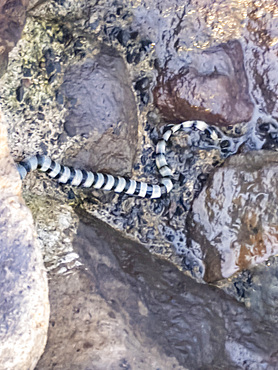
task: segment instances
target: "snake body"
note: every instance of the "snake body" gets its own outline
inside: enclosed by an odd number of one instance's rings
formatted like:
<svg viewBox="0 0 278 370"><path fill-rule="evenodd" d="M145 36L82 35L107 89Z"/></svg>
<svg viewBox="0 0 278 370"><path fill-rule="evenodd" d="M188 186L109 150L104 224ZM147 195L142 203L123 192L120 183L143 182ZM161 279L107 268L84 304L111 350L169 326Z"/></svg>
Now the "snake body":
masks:
<svg viewBox="0 0 278 370"><path fill-rule="evenodd" d="M237 150L239 143L235 143L232 139L224 135L221 131L214 127L209 125L203 121L196 120L192 121L187 121L177 124L169 125L165 126L163 135L156 145L156 165L162 178L160 184L150 184L119 176L77 169L62 165L47 156L38 154L18 163L17 168L21 178L24 179L28 172L38 169L46 174L60 183L81 187L98 189L123 193L144 198L160 198L170 192L173 188L172 175L172 171L169 166L166 159L166 145L172 135L179 131L189 131L196 130L203 134L205 139L215 143L226 156L233 153Z"/></svg>

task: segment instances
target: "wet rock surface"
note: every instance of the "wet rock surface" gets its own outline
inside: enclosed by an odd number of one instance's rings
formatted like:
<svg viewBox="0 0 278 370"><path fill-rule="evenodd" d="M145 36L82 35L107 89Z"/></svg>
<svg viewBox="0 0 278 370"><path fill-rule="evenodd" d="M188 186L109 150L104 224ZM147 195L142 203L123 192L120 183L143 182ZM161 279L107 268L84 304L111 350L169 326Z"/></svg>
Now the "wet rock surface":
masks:
<svg viewBox="0 0 278 370"><path fill-rule="evenodd" d="M128 75L127 69L121 57L116 55L115 49L104 49L93 59L88 58L80 64L70 67L65 73L61 91L70 107L69 107L64 125L66 133L70 136L80 135L90 137L73 162L76 167L86 167L90 169L124 175L130 174L137 149L138 135L138 126L135 101Z"/></svg>
<svg viewBox="0 0 278 370"><path fill-rule="evenodd" d="M277 304L276 304L278 297L278 279L277 256L269 259L266 264L262 264L257 266L252 269L252 272L248 271L244 272L244 276L240 277L234 284L233 288L239 289L237 294L241 296L247 307L259 314L261 318L267 318L270 322L277 323ZM229 286L228 294L234 294Z"/></svg>
<svg viewBox="0 0 278 370"><path fill-rule="evenodd" d="M26 10L29 2L28 0L2 0L0 6L0 76L2 76L6 69L8 61L8 54L15 45L20 38L23 27L25 23L26 14Z"/></svg>
<svg viewBox="0 0 278 370"><path fill-rule="evenodd" d="M187 220L188 236L188 242L191 248L202 250L203 258L205 265L205 280L211 282L223 278L227 278L239 270L247 269L259 263L266 261L269 257L278 253L278 227L277 210L278 202L277 187L277 175L278 168L277 153L260 151L235 156L228 159L223 166L213 174L198 197L193 203L191 212Z"/></svg>
<svg viewBox="0 0 278 370"><path fill-rule="evenodd" d="M248 82L244 67L242 47L238 41L231 41L226 44L206 50L192 57L192 63L183 67L176 72L164 66L160 67L158 77L157 85L154 90L154 103L158 108L166 121L175 122L179 122L190 119L199 119L219 125L229 125L240 122L246 122L251 119L253 111L253 104L250 98L248 90Z"/></svg>
<svg viewBox="0 0 278 370"><path fill-rule="evenodd" d="M1 117L0 128L0 241L1 248L0 260L0 369L33 369L42 353L46 342L49 316L48 288L46 274L43 264L41 253L37 241L31 213L24 203L21 197L21 183L8 149L7 142L7 134Z"/></svg>
<svg viewBox="0 0 278 370"><path fill-rule="evenodd" d="M244 26L244 14L246 10L244 5L234 4L232 10L227 2L195 1L185 5L182 1L171 2L166 0L163 4L154 0L151 7L149 2L140 2L140 5L135 6L135 17L134 22L139 29L149 35L155 44L158 57L155 64L158 71L157 83L154 89L154 103L158 108L166 121L179 122L188 119L201 119L217 125L229 125L240 122L246 122L250 120L253 112L253 104L248 91L248 80L245 72L244 61L241 44L237 41L226 41L231 35L241 34ZM212 28L207 27L216 14L221 19L220 23L215 22ZM217 33L218 46L216 46L214 37L209 37L209 33Z"/></svg>
<svg viewBox="0 0 278 370"><path fill-rule="evenodd" d="M244 46L244 52L246 60L246 68L250 76L250 80L252 84L252 94L256 103L260 105L268 114L277 119L278 116L277 111L278 108L277 103L277 68L278 68L276 55L277 53L277 36L275 30L277 26L277 9L275 1L267 1L264 8L265 9L255 8L250 12L247 28L249 35Z"/></svg>
<svg viewBox="0 0 278 370"><path fill-rule="evenodd" d="M259 367L276 368L275 353L277 349L275 324L272 328L264 320L258 321L258 317L216 288L198 284L178 271L173 265L154 257L139 244L125 239L102 222L83 215L78 212L81 219L73 244L75 252L79 254L86 270L82 268L67 276L50 275L50 288L51 312L49 338L45 353L38 364L37 369L55 368L60 369L89 368L104 369L131 368L142 369L151 368L172 369L227 368L231 369Z"/></svg>

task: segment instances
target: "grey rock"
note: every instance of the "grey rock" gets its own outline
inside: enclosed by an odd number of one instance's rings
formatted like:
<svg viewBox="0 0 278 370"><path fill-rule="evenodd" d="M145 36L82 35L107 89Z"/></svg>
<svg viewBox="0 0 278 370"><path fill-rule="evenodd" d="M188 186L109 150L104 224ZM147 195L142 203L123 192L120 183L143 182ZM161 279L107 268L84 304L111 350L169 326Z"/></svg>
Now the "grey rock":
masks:
<svg viewBox="0 0 278 370"><path fill-rule="evenodd" d="M227 160L221 168L217 169L208 181L197 199L193 202L192 211L187 220L188 234L188 243L192 249L201 249L205 268L205 280L209 282L229 277L236 272L266 261L269 257L278 253L278 219L277 215L278 199L278 181L277 177L278 167L277 152L257 151L231 157Z"/></svg>
<svg viewBox="0 0 278 370"><path fill-rule="evenodd" d="M131 172L133 162L136 153L138 137L137 109L134 96L130 87L131 83L127 69L121 57L113 49L105 48L94 58L88 58L84 61L68 68L64 76L64 80L61 90L68 103L68 111L65 123L65 130L69 136L87 135L88 139L84 147L72 161L75 166L87 166L91 169L119 174L127 174Z"/></svg>
<svg viewBox="0 0 278 370"><path fill-rule="evenodd" d="M48 288L46 274L43 264L41 252L37 243L35 230L31 213L25 205L21 196L21 181L9 153L3 119L0 123L0 242L1 249L0 259L0 369L7 370L28 370L34 368L43 351L46 342L49 316Z"/></svg>
<svg viewBox="0 0 278 370"><path fill-rule="evenodd" d="M252 9L248 22L248 26L246 29L246 43L243 44L245 58L246 62L245 64L247 72L249 76L251 93L254 99L266 113L270 115L277 120L278 116L277 100L278 88L277 90L278 83L277 72L278 64L276 55L277 53L276 35L274 30L277 28L277 17L273 17L273 15L276 11L277 4L274 0L270 0L265 8L265 6Z"/></svg>
<svg viewBox="0 0 278 370"><path fill-rule="evenodd" d="M67 276L50 274L50 290L51 312L49 338L45 352L38 364L37 369L118 369L122 368L135 369L226 369L263 368L274 369L277 363L276 325L272 326L226 295L220 290L210 286L197 283L185 276L170 263L154 257L141 245L124 238L105 224L88 216L80 210L79 215L81 219L73 245L84 264L82 268Z"/></svg>

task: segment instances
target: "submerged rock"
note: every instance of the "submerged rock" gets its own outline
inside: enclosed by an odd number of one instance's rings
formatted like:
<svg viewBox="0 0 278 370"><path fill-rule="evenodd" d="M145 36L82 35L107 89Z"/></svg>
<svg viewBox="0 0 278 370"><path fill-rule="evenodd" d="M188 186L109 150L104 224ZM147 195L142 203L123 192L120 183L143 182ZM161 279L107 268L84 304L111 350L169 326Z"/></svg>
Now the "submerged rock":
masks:
<svg viewBox="0 0 278 370"><path fill-rule="evenodd" d="M188 234L188 242L191 249L202 250L202 258L205 264L205 280L210 282L229 277L237 271L249 268L268 259L269 257L278 253L278 217L277 213L278 201L278 180L277 176L278 168L277 152L259 151L235 156L228 159L222 167L218 169L209 180L198 197L193 203L192 211L187 220Z"/></svg>
<svg viewBox="0 0 278 370"><path fill-rule="evenodd" d="M1 120L0 125L0 242L1 249L0 254L0 369L27 370L34 368L44 349L47 336L49 313L48 288L46 274L43 264L41 252L37 241L31 213L24 203L21 197L21 181L10 156L7 144L6 131Z"/></svg>

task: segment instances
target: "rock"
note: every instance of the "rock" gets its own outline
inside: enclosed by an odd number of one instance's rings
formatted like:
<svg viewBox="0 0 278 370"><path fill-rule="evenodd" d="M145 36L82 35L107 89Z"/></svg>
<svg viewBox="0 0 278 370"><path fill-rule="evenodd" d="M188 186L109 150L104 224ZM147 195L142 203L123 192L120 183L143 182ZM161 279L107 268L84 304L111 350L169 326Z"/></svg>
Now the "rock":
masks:
<svg viewBox="0 0 278 370"><path fill-rule="evenodd" d="M65 124L65 130L69 136L74 136L79 134L88 136L88 141L72 161L73 165L82 167L86 166L90 169L118 174L127 174L131 171L137 148L138 131L137 110L134 96L130 87L131 83L128 72L122 59L111 49L106 49L94 59L89 58L79 64L69 67L64 76L64 82L61 89L69 103L68 113Z"/></svg>
<svg viewBox="0 0 278 370"><path fill-rule="evenodd" d="M44 349L47 337L49 313L48 288L46 274L43 264L41 252L37 241L31 213L25 205L21 195L21 182L9 152L7 141L7 135L2 116L0 122L0 243L1 247L0 258L0 294L1 298L0 307L0 368L17 370L34 369ZM25 22L26 9L28 5L28 0L12 1L7 0L2 2L0 6L0 76L4 74L8 61L8 54L18 41Z"/></svg>
<svg viewBox="0 0 278 370"><path fill-rule="evenodd" d="M183 0L166 0L162 2L158 0L143 0L136 3L132 1L127 2L132 9L134 17L133 23L133 27L139 30L140 35L148 35L148 38L154 43L159 65L172 69L172 71L178 70L190 61L191 53L199 50L201 51L213 46L225 43L230 40L239 39L239 36L243 34L245 26L247 22L247 12L253 10L251 4L243 2L228 4L219 0L194 0L185 4Z"/></svg>
<svg viewBox="0 0 278 370"><path fill-rule="evenodd" d="M210 282L229 277L237 271L249 268L268 259L269 257L278 253L278 218L277 214L278 200L278 181L277 177L278 161L276 152L260 151L239 155L229 158L221 168L217 169L193 203L192 211L187 220L188 234L188 245L194 250L201 249L204 263L206 268L204 277L206 281Z"/></svg>
<svg viewBox="0 0 278 370"><path fill-rule="evenodd" d="M133 369L198 369L202 368L219 369L237 369L263 367L273 369L277 366L276 343L277 324L271 326L243 306L214 287L197 283L185 276L168 262L154 257L141 245L126 239L105 224L88 216L81 211L77 213L81 218L73 246L83 262L83 267L69 275L56 275L50 273L50 289L51 311L49 338L45 352L38 364L37 369L118 369L122 368Z"/></svg>
<svg viewBox="0 0 278 370"><path fill-rule="evenodd" d="M0 76L2 76L6 69L8 61L8 54L15 45L19 39L25 22L26 12L29 0L2 0L0 6Z"/></svg>
<svg viewBox="0 0 278 370"><path fill-rule="evenodd" d="M46 275L39 246L36 239L36 235L31 214L21 198L21 181L9 153L3 119L0 123L0 241L1 248L0 260L0 369L28 370L34 368L44 349L47 337L49 313L48 288Z"/></svg>
<svg viewBox="0 0 278 370"><path fill-rule="evenodd" d="M192 57L192 63L187 67L182 67L177 73L165 67L159 70L158 82L154 92L154 103L159 109L165 120L172 122L179 122L190 119L200 119L205 121L222 125L229 125L240 122L246 122L251 119L253 111L253 104L248 93L248 82L244 68L242 48L238 41L231 41L225 44L206 50Z"/></svg>
<svg viewBox="0 0 278 370"><path fill-rule="evenodd" d="M253 104L248 91L249 82L245 73L244 60L241 44L237 41L243 33L248 10L246 4L242 3L235 4L231 7L220 1L192 1L186 5L180 0L173 1L167 0L163 2L152 0L132 4L134 15L133 25L139 29L139 34L148 36L155 46L156 59L154 64L158 71L157 85L154 89L154 102L161 112L164 119L171 122L178 122L189 119L201 119L215 124L226 125L250 121L253 111Z"/></svg>
<svg viewBox="0 0 278 370"><path fill-rule="evenodd" d="M270 258L266 265L264 264L259 265L253 268L251 274L251 284L246 284L242 290L244 294L244 299L248 308L255 312L259 314L261 318L267 318L269 322L273 322L275 324L277 321L277 311L278 289L278 275L277 260L278 260L277 256Z"/></svg>
<svg viewBox="0 0 278 370"><path fill-rule="evenodd" d="M275 30L277 27L277 17L273 17L277 10L277 4L275 0L269 0L267 5L253 8L249 15L248 24L246 31L245 43L243 45L246 64L245 64L247 72L250 77L250 90L252 93L254 100L263 110L265 112L277 120L278 116L278 106L277 102L278 88L277 89L278 83L277 71L278 67L277 54L277 36Z"/></svg>

